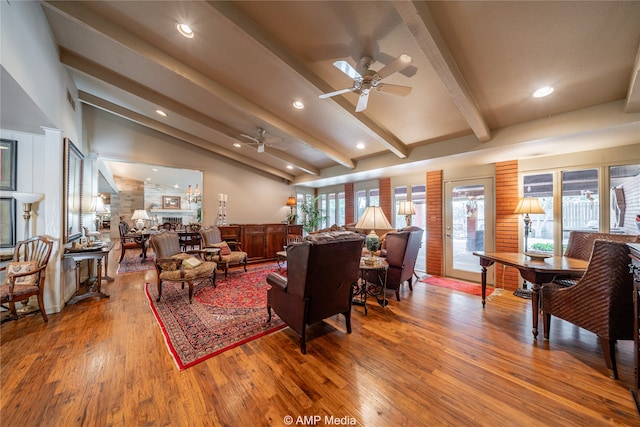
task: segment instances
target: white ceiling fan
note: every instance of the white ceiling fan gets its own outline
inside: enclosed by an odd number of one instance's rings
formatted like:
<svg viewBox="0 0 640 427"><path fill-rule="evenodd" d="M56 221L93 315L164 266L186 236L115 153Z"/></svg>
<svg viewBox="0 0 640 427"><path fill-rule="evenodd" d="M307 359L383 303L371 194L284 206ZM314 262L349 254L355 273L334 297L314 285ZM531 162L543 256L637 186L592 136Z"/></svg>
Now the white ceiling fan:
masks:
<svg viewBox="0 0 640 427"><path fill-rule="evenodd" d="M335 61L333 65L354 80L352 87L320 95L319 97L323 99L349 92L355 92L360 94L355 112L360 112L365 110L367 106L369 94L373 90L385 92L396 95L405 96L409 94L412 88L408 86L397 85L385 83L382 80L392 74L402 70L407 67L412 63L412 59L409 55L403 54L396 58L377 72L369 69L374 60L370 56L365 56L360 60L359 65L363 72L361 74L347 62L343 60Z"/></svg>
<svg viewBox="0 0 640 427"><path fill-rule="evenodd" d="M257 136L252 136L245 134L241 134L241 136L251 141L252 142L244 142L245 144L256 145L258 153L262 153L265 151L265 147L269 147L278 149L284 151L286 150L286 147L275 143L282 141L277 137L266 138L266 129L259 127L257 129Z"/></svg>

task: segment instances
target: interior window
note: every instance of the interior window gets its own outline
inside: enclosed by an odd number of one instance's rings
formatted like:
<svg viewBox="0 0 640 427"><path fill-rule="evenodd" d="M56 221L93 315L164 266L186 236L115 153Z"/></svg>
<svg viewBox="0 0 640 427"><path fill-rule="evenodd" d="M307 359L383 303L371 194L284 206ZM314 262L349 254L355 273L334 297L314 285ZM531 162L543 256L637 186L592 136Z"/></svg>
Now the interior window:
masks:
<svg viewBox="0 0 640 427"><path fill-rule="evenodd" d="M600 196L598 192L598 169L593 169L566 171L562 171L562 214L563 248L568 241L569 232L573 230L592 231L600 231L599 219L600 205Z"/></svg>
<svg viewBox="0 0 640 427"><path fill-rule="evenodd" d="M528 239L529 244L529 248L535 251L541 251L554 252L554 208L553 185L553 173L542 173L544 174L528 175L523 177L523 189L522 193L524 197L538 198L545 214L530 215L531 223L531 228Z"/></svg>

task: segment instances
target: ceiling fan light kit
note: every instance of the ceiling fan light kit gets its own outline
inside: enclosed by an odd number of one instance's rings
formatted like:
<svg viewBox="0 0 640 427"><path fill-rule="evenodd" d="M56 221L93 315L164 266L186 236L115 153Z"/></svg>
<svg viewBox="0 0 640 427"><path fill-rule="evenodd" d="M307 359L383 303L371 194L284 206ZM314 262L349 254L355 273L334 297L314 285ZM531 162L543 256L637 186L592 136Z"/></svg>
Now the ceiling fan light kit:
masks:
<svg viewBox="0 0 640 427"><path fill-rule="evenodd" d="M276 142L280 142L282 140L277 137L266 138L266 130L261 127L257 127L257 135L256 137L245 134L241 134L241 136L251 141L252 142L242 142L246 144L255 145L258 153L265 153L265 146L275 148L283 151L287 150L285 146L277 145Z"/></svg>
<svg viewBox="0 0 640 427"><path fill-rule="evenodd" d="M358 102L356 106L356 112L364 111L367 107L369 94L374 90L380 92L385 92L400 96L405 96L409 94L412 88L407 86L389 84L381 82L383 79L409 66L412 62L412 58L406 54L402 54L378 71L374 71L370 69L373 59L369 56L363 56L360 60L358 65L362 72L360 72L351 66L348 62L343 60L335 61L333 65L353 80L353 87L343 89L319 95L323 99L343 94L349 92L354 92L359 93Z"/></svg>

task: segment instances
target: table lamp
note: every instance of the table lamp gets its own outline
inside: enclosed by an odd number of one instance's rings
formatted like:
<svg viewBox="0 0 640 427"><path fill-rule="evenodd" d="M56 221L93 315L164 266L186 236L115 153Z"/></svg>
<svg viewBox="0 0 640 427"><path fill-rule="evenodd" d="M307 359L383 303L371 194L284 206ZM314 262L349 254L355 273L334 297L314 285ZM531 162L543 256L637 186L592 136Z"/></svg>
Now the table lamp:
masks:
<svg viewBox="0 0 640 427"><path fill-rule="evenodd" d="M373 252L377 250L380 244L379 237L374 230L391 230L393 228L388 221L382 210L379 206L368 206L365 211L356 224L354 228L357 230L361 230L365 231L370 230L369 234L365 237L365 244L370 253L369 258L369 263L373 262Z"/></svg>
<svg viewBox="0 0 640 427"><path fill-rule="evenodd" d="M538 198L525 197L520 199L516 208L514 212L516 214L524 214L524 220L525 228L524 226L525 240L525 252L529 251L528 250L528 236L530 232L531 223L531 219L528 214L544 214L545 212L540 203Z"/></svg>
<svg viewBox="0 0 640 427"><path fill-rule="evenodd" d="M398 208L398 215L404 215L407 227L411 226L412 220L412 215L415 215L415 207L413 201L400 201Z"/></svg>
<svg viewBox="0 0 640 427"><path fill-rule="evenodd" d="M144 229L145 224L144 221L150 219L150 218L147 213L146 210L135 210L134 213L131 218L132 220L136 220L136 227L139 231L140 230Z"/></svg>

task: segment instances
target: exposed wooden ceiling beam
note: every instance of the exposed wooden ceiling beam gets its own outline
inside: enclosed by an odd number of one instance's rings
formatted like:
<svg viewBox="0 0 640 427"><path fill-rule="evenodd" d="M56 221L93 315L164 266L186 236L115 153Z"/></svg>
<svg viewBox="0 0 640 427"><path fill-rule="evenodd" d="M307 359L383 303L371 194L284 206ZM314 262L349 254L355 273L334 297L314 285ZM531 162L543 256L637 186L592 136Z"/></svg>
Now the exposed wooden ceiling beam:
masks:
<svg viewBox="0 0 640 427"><path fill-rule="evenodd" d="M231 22L239 29L251 37L257 42L277 61L299 75L318 89L318 95L329 92L333 92L335 88L331 86L320 77L308 68L305 64L284 48L236 7L232 2L223 2L216 0L206 2L222 16ZM356 124L369 133L375 140L400 158L407 158L409 150L406 145L396 137L383 128L364 114L355 112L355 107L345 97L332 97L331 100L339 105L349 114Z"/></svg>
<svg viewBox="0 0 640 427"><path fill-rule="evenodd" d="M165 109L201 124L222 135L227 138L243 142L238 136L240 132L204 114L140 84L63 48L60 49L60 60L64 65L135 95ZM272 153L265 150L266 154L286 162L307 173L314 175L320 175L319 169L300 159L282 152Z"/></svg>
<svg viewBox="0 0 640 427"><path fill-rule="evenodd" d="M428 8L425 2L415 2L403 0L394 0L394 5L396 10L414 36L418 45L424 53L443 83L451 98L479 140L485 142L491 140L491 132L480 111L471 93Z"/></svg>
<svg viewBox="0 0 640 427"><path fill-rule="evenodd" d="M625 108L625 113L636 113L640 112L640 45L639 45L635 60L627 93Z"/></svg>
<svg viewBox="0 0 640 427"><path fill-rule="evenodd" d="M174 128L163 123L152 119L93 95L79 90L78 96L80 101L86 104L109 112L154 130L178 139L224 157L238 162L274 176L291 182L295 177L291 174L287 174L275 168L249 158L243 156L231 150L227 150L217 145L203 139Z"/></svg>
<svg viewBox="0 0 640 427"><path fill-rule="evenodd" d="M355 161L349 158L337 150L292 124L248 100L202 73L167 54L163 51L136 36L125 29L105 19L77 2L60 2L44 1L44 5L57 13L61 13L68 17L143 57L168 70L222 100L233 108L255 117L306 143L312 147L322 152L334 161L352 170L356 165Z"/></svg>

